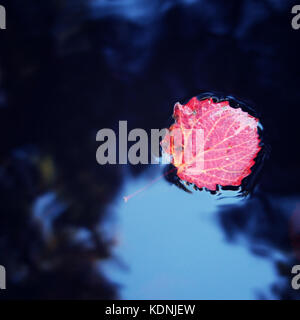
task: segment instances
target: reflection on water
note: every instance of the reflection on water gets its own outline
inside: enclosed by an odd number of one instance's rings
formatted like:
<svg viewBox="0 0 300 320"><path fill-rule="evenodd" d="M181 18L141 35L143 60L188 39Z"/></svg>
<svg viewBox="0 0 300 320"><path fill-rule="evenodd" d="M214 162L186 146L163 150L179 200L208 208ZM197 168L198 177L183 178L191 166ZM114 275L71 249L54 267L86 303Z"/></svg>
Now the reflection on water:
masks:
<svg viewBox="0 0 300 320"><path fill-rule="evenodd" d="M161 174L161 168L157 166L148 170L145 174L138 178L128 178L114 207L110 208L116 214L116 220L112 224L116 231L117 244L114 249L114 258L104 266L104 270L109 278L120 285L120 298L125 299L256 299L258 293L264 293L266 297L272 297L268 289L276 277L275 271L271 261L252 255L242 243L232 244L225 241L224 233L217 223L217 218L220 213L217 206L226 203L233 203L237 206L241 206L246 200L233 197L227 199L219 200L207 192L196 192L191 195L169 184L163 179L159 180L146 190L138 194L126 203L123 200L123 196L133 193ZM120 261L125 268L120 267L115 261Z"/></svg>

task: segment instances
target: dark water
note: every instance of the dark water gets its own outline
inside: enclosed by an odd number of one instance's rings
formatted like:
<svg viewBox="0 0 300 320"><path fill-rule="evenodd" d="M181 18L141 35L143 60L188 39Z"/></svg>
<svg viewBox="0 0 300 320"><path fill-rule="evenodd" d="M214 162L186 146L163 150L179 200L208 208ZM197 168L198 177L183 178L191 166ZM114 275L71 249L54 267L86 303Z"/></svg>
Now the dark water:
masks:
<svg viewBox="0 0 300 320"><path fill-rule="evenodd" d="M150 0L47 2L26 1L26 6L15 0L1 1L9 13L6 31L0 30L1 43L0 58L0 132L2 137L0 159L0 264L7 268L7 291L0 298L105 299L111 298L252 299L299 299L299 292L291 288L291 267L299 262L300 155L299 150L299 41L300 32L291 28L293 1L266 0L220 1L208 0L156 1ZM264 140L271 147L248 197L239 197L227 190L225 198L204 191L188 194L163 178L152 184L125 203L123 197L137 192L165 172L161 166L98 165L95 158L97 148L96 133L103 128L118 129L119 120L128 120L128 131L133 128L168 128L175 102L211 91L236 97L256 110L264 127Z"/></svg>

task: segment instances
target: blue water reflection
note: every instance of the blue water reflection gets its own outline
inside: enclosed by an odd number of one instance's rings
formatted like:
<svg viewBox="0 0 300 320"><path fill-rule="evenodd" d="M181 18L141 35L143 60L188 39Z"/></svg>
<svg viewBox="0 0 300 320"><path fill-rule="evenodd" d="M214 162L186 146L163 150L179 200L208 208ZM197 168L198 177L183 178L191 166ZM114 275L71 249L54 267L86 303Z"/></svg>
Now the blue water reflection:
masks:
<svg viewBox="0 0 300 320"><path fill-rule="evenodd" d="M271 261L253 255L241 241L236 244L226 242L223 232L217 222L217 215L221 214L217 206L226 203L235 203L242 206L244 200L233 198L216 201L216 197L206 192L196 192L192 194L188 194L169 184L162 178L146 190L140 193L125 203L122 199L124 195L130 194L141 188L161 174L161 169L157 166L138 178L128 178L119 196L120 200L115 202L114 207L109 209L116 213L116 220L112 224L116 231L117 243L113 252L114 258L104 266L106 274L115 282L121 285L120 294L122 299L256 299L258 293L263 293L268 299L272 297L268 289L277 277ZM126 268L122 268L115 261L121 262Z"/></svg>

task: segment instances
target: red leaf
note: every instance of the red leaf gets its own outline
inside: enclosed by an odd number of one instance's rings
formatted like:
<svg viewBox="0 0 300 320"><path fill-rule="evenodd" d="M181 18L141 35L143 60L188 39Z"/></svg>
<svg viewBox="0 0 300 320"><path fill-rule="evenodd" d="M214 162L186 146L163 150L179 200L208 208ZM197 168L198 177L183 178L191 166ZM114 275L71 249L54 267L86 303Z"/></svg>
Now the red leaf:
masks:
<svg viewBox="0 0 300 320"><path fill-rule="evenodd" d="M200 188L205 187L211 190L216 190L216 185L227 186L239 186L244 178L251 173L251 168L255 163L254 159L260 150L258 130L258 119L241 110L230 106L228 101L214 103L212 99L198 100L195 96L185 106L179 103L175 104L173 116L176 122L169 128L169 132L164 138L161 144L164 151L172 156L172 163L177 169L177 174L181 179L194 184ZM204 137L199 148L199 138L197 141L198 145L195 146L195 131L203 133ZM179 130L183 139L176 139ZM186 156L186 154L191 154L191 156Z"/></svg>

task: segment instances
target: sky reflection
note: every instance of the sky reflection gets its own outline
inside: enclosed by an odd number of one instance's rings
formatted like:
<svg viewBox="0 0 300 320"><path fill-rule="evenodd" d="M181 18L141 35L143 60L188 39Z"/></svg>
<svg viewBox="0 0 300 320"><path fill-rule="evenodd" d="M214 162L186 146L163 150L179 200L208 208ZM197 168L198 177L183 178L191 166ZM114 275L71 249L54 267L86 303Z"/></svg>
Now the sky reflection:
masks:
<svg viewBox="0 0 300 320"><path fill-rule="evenodd" d="M115 202L115 206L109 209L115 212L116 219L112 224L116 231L117 243L113 251L114 258L103 266L104 271L113 281L121 285L120 294L122 299L256 299L258 293L264 293L267 297L271 298L268 288L277 277L271 261L252 255L242 243L232 244L225 241L224 233L218 224L216 218L219 213L218 205L236 202L236 205L243 205L243 200L232 198L215 201L216 197L206 192L195 192L191 195L183 191L161 179L146 190L132 198L126 203L122 200L123 196L133 193L161 174L161 167L155 166L137 178L128 177L119 196L120 200ZM125 269L114 263L118 259L125 267Z"/></svg>

